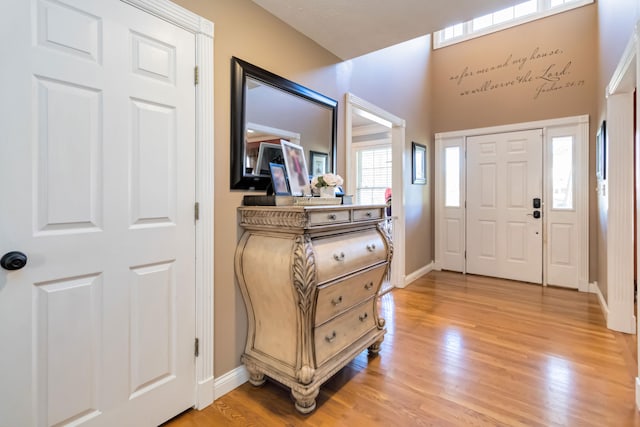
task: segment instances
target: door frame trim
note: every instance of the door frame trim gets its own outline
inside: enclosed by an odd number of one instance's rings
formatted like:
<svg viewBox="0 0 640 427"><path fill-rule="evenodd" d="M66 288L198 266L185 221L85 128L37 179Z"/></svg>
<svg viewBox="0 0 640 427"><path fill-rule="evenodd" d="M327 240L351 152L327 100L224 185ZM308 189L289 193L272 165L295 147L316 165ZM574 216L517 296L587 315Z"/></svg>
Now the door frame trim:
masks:
<svg viewBox="0 0 640 427"><path fill-rule="evenodd" d="M199 356L195 358L195 408L203 409L214 401L214 372L213 368L214 340L214 308L213 304L214 282L214 212L213 208L214 192L214 173L213 76L213 53L214 23L190 11L167 0L119 0L184 29L194 35L196 49L195 53L196 65L199 71L199 80L195 87L196 166L196 200L199 204L199 220L195 222L196 245L195 250L195 294L196 328L194 332L199 341Z"/></svg>
<svg viewBox="0 0 640 427"><path fill-rule="evenodd" d="M394 230L394 251L391 270L391 286L402 288L406 287L405 278L405 221L403 172L405 168L404 162L405 132L406 124L405 120L398 117L387 111L348 92L345 96L345 166L347 170L351 167L352 139L352 122L353 108L357 108L391 122L391 139L393 168L392 169L392 186L393 190L392 205L392 212L400 219L393 224ZM352 180L347 180L348 190L354 191L353 184Z"/></svg>
<svg viewBox="0 0 640 427"><path fill-rule="evenodd" d="M606 274L599 273L600 279L605 281L607 316L607 327L620 332L634 334L638 325L634 309L634 242L630 232L634 227L633 222L634 208L633 204L634 184L638 183L638 171L634 171L634 144L638 155L638 138L634 133L638 118L633 116L634 102L637 96L636 89L639 85L638 24L633 32L606 88L605 96L606 100L605 117L607 121L606 126L607 152L606 163L617 167L607 169L606 180L598 179L598 193L599 212L606 212L605 216L599 218L599 226L606 230L605 248L606 254ZM615 205L615 209L608 208Z"/></svg>
<svg viewBox="0 0 640 427"><path fill-rule="evenodd" d="M448 140L461 139L466 152L466 137L474 136L537 129L543 129L543 156L549 143L547 129L557 127L576 126L578 138L582 140L576 144L576 164L581 165L576 172L575 200L578 217L578 234L577 289L582 292L589 292L589 149L589 115L582 115L560 118L456 131L439 133L435 134L436 147L435 160L435 252L434 269L439 270L443 268L443 247L445 227L444 202L444 169L441 163L444 156L444 143ZM546 236L543 241L543 285L546 284L546 273L544 253L548 245ZM466 160L461 170L466 180ZM543 182L543 188L546 188L546 182ZM546 181L546 173L542 174ZM464 221L466 224L466 213Z"/></svg>

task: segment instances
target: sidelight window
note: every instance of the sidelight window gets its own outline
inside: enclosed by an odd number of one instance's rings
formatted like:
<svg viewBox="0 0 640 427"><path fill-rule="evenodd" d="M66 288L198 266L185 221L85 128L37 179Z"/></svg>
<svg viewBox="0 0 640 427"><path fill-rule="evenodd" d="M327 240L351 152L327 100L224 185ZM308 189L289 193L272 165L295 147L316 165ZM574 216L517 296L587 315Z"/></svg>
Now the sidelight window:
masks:
<svg viewBox="0 0 640 427"><path fill-rule="evenodd" d="M553 197L552 208L560 210L570 210L574 209L574 145L573 137L568 136L556 137L552 138L552 195Z"/></svg>
<svg viewBox="0 0 640 427"><path fill-rule="evenodd" d="M445 207L460 207L460 147L445 147Z"/></svg>

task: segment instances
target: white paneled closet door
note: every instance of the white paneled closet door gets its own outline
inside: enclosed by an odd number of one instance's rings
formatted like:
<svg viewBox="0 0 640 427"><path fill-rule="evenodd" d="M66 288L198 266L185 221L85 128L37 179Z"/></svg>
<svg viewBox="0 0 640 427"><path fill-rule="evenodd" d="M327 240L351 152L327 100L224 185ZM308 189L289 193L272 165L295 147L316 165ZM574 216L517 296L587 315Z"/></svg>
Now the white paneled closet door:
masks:
<svg viewBox="0 0 640 427"><path fill-rule="evenodd" d="M14 250L28 255L27 265L19 270L0 272L0 398L0 424L9 426L92 425L156 425L195 404L194 342L195 332L195 233L193 213L195 197L195 93L194 89L195 35L116 0L86 1L12 0L2 8L10 11L0 21L13 37L2 49L3 57L13 59L3 64L0 126L3 130L0 161L1 197L4 206L0 211L0 254Z"/></svg>

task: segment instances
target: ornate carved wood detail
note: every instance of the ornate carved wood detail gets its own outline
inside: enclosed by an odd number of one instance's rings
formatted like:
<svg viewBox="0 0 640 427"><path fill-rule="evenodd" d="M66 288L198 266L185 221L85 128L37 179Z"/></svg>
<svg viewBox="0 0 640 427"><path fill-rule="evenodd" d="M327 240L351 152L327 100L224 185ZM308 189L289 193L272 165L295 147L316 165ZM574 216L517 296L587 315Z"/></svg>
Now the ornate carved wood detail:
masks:
<svg viewBox="0 0 640 427"><path fill-rule="evenodd" d="M316 284L316 270L315 259L310 236L306 234L295 236L293 263L292 269L293 275L293 281L297 295L298 306L303 313L309 313Z"/></svg>
<svg viewBox="0 0 640 427"><path fill-rule="evenodd" d="M390 264L393 256L393 250L394 252L392 238L383 223L378 223L377 228L383 237L388 247L387 258L388 263Z"/></svg>
<svg viewBox="0 0 640 427"><path fill-rule="evenodd" d="M388 229L384 225L384 223L377 224L377 228L380 233L383 237L386 243L388 248L387 255L387 265L383 277L387 275L391 266L391 262L393 255L393 242L390 234ZM376 320L376 324L379 329L384 329L386 322L384 318L378 317L377 309L374 313Z"/></svg>
<svg viewBox="0 0 640 427"><path fill-rule="evenodd" d="M267 226L284 227L304 228L308 222L308 218L305 212L275 211L248 210L246 211L241 211L241 225Z"/></svg>
<svg viewBox="0 0 640 427"><path fill-rule="evenodd" d="M310 236L306 234L295 236L292 271L293 275L293 282L297 297L297 301L299 309L298 314L298 345L299 347L297 369L297 378L303 384L308 384L312 382L315 372L313 365L313 344L311 335L304 332L312 329L314 323L313 318L314 314L312 308L316 289L317 279L315 258Z"/></svg>

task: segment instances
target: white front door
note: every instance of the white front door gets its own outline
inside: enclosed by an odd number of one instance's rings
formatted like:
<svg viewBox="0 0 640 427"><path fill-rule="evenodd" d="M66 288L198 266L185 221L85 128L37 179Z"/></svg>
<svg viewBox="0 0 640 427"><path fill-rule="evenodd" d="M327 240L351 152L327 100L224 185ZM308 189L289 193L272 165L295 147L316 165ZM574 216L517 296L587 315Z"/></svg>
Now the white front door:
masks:
<svg viewBox="0 0 640 427"><path fill-rule="evenodd" d="M29 259L22 270L0 270L0 426L93 425L156 425L193 405L195 399L194 348L195 326L195 232L193 214L195 195L194 35L117 0L13 1L3 3L0 23L10 38L2 46L0 118L0 256L10 251L22 251Z"/></svg>
<svg viewBox="0 0 640 427"><path fill-rule="evenodd" d="M471 137L467 138L467 258L466 262L467 272L535 283L542 283L542 207L534 208L534 199L542 200L542 159L543 147L541 130L532 130Z"/></svg>

